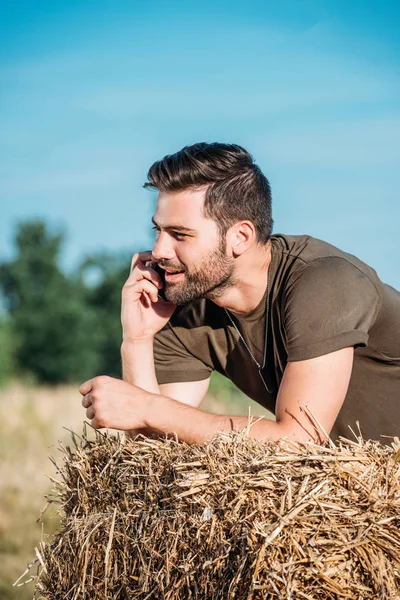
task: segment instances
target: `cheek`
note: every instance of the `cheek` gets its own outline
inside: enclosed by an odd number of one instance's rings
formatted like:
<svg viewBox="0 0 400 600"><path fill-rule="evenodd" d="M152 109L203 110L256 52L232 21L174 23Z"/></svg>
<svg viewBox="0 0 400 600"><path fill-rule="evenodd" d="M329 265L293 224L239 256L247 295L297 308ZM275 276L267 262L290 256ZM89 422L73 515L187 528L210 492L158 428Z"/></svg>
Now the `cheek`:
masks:
<svg viewBox="0 0 400 600"><path fill-rule="evenodd" d="M195 248L190 246L186 241L175 246L175 253L176 259L178 263L189 267L195 263L197 258Z"/></svg>

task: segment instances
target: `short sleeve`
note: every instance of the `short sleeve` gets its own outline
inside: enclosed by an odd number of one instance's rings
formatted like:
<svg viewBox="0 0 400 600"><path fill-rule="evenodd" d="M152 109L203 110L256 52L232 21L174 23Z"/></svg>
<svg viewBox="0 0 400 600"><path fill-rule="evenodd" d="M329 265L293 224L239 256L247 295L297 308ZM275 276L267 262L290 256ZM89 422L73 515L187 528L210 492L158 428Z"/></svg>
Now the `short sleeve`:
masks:
<svg viewBox="0 0 400 600"><path fill-rule="evenodd" d="M368 342L368 333L376 318L380 305L380 296L372 280L357 267L345 259L338 257L320 258L307 265L288 283L284 293L284 327L288 361L304 360L327 354L349 346L366 346Z"/></svg>
<svg viewBox="0 0 400 600"><path fill-rule="evenodd" d="M213 369L194 356L186 347L175 332L173 327L168 323L163 329L156 334L154 342L154 356L156 375L159 384L180 382L199 381L209 378Z"/></svg>

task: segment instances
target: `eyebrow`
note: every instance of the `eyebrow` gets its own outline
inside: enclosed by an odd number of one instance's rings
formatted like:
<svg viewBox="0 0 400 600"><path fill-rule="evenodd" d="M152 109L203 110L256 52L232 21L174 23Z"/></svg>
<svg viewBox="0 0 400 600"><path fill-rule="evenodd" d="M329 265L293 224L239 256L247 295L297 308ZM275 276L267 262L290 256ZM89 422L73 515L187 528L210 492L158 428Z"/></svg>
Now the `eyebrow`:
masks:
<svg viewBox="0 0 400 600"><path fill-rule="evenodd" d="M175 225L177 226L170 225L166 227L163 229L167 230L171 230L195 234L198 232L196 230L190 229L183 226ZM159 227L153 216L151 220L156 227Z"/></svg>

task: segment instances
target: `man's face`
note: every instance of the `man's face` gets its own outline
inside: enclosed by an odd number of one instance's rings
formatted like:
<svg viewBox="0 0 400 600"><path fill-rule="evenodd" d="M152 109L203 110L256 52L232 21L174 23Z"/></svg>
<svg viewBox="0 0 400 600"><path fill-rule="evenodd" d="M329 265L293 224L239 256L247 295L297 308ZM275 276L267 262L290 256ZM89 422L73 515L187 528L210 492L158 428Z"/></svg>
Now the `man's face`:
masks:
<svg viewBox="0 0 400 600"><path fill-rule="evenodd" d="M217 298L228 288L235 284L234 269L234 259L226 254L225 241L221 237L215 221L203 215L202 210L205 194L205 189L194 191L185 191L169 193L160 192L153 220L157 234L152 254L159 266L165 270L165 286L164 293L167 300L175 304L184 304L196 299L205 297L212 300Z"/></svg>

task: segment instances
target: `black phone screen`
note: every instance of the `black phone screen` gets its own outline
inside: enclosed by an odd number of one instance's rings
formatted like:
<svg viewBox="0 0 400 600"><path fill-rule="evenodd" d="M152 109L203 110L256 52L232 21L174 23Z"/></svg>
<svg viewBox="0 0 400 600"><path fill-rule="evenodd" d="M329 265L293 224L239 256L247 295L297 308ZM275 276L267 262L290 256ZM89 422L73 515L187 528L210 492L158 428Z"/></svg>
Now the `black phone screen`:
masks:
<svg viewBox="0 0 400 600"><path fill-rule="evenodd" d="M165 271L158 266L158 264L155 264L151 267L160 275L163 285L164 286L165 286ZM160 289L158 291L158 295L164 300L166 300L165 296L165 292L164 287Z"/></svg>

